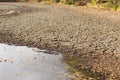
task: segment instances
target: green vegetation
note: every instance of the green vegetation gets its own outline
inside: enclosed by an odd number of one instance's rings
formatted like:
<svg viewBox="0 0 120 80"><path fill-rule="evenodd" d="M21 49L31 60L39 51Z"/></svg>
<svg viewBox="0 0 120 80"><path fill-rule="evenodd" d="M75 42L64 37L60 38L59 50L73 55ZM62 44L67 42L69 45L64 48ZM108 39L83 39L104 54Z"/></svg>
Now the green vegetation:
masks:
<svg viewBox="0 0 120 80"><path fill-rule="evenodd" d="M109 3L112 8L116 10L119 8L120 4L120 0L110 0L110 2Z"/></svg>
<svg viewBox="0 0 120 80"><path fill-rule="evenodd" d="M92 0L92 4L101 5L105 6L104 7L116 10L118 10L118 9L120 5L120 0Z"/></svg>
<svg viewBox="0 0 120 80"><path fill-rule="evenodd" d="M119 9L120 5L120 0L46 0L48 1L58 3L60 2L66 4L71 5L84 6L88 5L88 4L93 6L94 7L99 8L103 7L101 8L107 9L116 10L117 11ZM41 0L37 2L43 1L47 1L45 0Z"/></svg>
<svg viewBox="0 0 120 80"><path fill-rule="evenodd" d="M89 5L92 5L92 7L101 8L113 10L118 11L116 10L120 10L120 0L0 0L0 1L4 2L3 1L11 2L14 1L19 2L17 1L25 2L29 1L33 1L37 2L35 1L39 2L44 1L42 2L53 3L60 3L58 2L70 5L83 6L88 6L89 8Z"/></svg>
<svg viewBox="0 0 120 80"><path fill-rule="evenodd" d="M74 3L72 1L68 0L66 0L65 3L65 4L72 5Z"/></svg>

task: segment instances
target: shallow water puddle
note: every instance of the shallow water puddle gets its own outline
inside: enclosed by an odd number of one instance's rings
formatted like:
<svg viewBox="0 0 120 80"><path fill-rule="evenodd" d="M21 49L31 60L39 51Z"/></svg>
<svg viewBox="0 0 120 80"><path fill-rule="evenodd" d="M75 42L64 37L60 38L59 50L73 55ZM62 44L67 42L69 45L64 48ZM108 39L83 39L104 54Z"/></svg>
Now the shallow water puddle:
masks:
<svg viewBox="0 0 120 80"><path fill-rule="evenodd" d="M69 75L69 72L67 70L67 66L62 60L62 55L58 54L59 55L49 54L45 54L44 52L40 52L40 50L36 48L29 48L25 46L17 46L4 44L0 44L0 80L72 80L68 78L70 77L66 77L65 75Z"/></svg>

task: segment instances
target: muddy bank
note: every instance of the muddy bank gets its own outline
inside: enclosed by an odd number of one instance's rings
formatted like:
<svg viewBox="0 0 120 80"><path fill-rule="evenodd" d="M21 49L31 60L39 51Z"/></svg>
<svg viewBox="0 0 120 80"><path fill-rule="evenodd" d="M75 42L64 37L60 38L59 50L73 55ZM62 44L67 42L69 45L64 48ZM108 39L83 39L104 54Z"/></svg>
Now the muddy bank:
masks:
<svg viewBox="0 0 120 80"><path fill-rule="evenodd" d="M32 11L32 10L28 13L21 12L22 13L18 15L6 16L0 16L0 42L11 43L22 45L34 46L42 49L46 49L52 51L56 51L69 55L73 56L77 56L80 59L78 64L76 67L85 69L86 70L93 73L97 73L101 80L118 80L120 79L119 74L120 76L120 71L119 73L120 68L119 49L120 49L119 42L119 37L120 29L119 31L120 22L119 24L120 18L119 13L112 12L106 11L102 11L93 9L79 8L73 8L71 9L67 7L62 6L50 5L44 5L38 4L32 5L34 4L13 3L20 7L22 5L26 6L27 5L28 5L34 8L37 8L37 11ZM4 6L8 6L7 3L0 3L4 5ZM14 7L12 3L8 4ZM9 9L14 11L14 8ZM10 10L6 7L4 9ZM24 8L18 8L21 10Z"/></svg>

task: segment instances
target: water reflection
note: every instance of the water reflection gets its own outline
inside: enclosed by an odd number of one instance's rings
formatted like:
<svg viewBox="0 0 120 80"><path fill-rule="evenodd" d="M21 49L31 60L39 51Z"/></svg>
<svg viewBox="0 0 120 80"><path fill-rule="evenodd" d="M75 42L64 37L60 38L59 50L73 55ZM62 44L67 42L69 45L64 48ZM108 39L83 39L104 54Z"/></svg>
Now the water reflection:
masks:
<svg viewBox="0 0 120 80"><path fill-rule="evenodd" d="M4 44L0 44L0 80L71 80L70 78L65 76L65 75L69 75L69 72L67 70L67 65L63 62L62 61L62 57L63 59L62 55L59 54L57 55L46 54L42 52L39 52L39 49L35 48L29 48L25 46L17 46Z"/></svg>

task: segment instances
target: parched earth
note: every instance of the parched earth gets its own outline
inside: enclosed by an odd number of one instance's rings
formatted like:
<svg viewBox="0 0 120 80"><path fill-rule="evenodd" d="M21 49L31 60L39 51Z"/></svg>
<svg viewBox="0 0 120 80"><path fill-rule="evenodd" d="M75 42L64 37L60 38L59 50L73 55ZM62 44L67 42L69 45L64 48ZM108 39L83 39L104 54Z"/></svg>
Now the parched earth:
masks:
<svg viewBox="0 0 120 80"><path fill-rule="evenodd" d="M76 67L85 69L85 70L98 74L101 80L120 80L120 12L109 11L105 10L101 10L90 8L81 7L77 7L61 5L47 5L32 3L0 3L0 42L12 43L22 45L27 45L45 49L52 51L58 51L62 53L74 56L79 57L80 61ZM9 12L14 10L14 13L6 14L8 15L2 15Z"/></svg>

